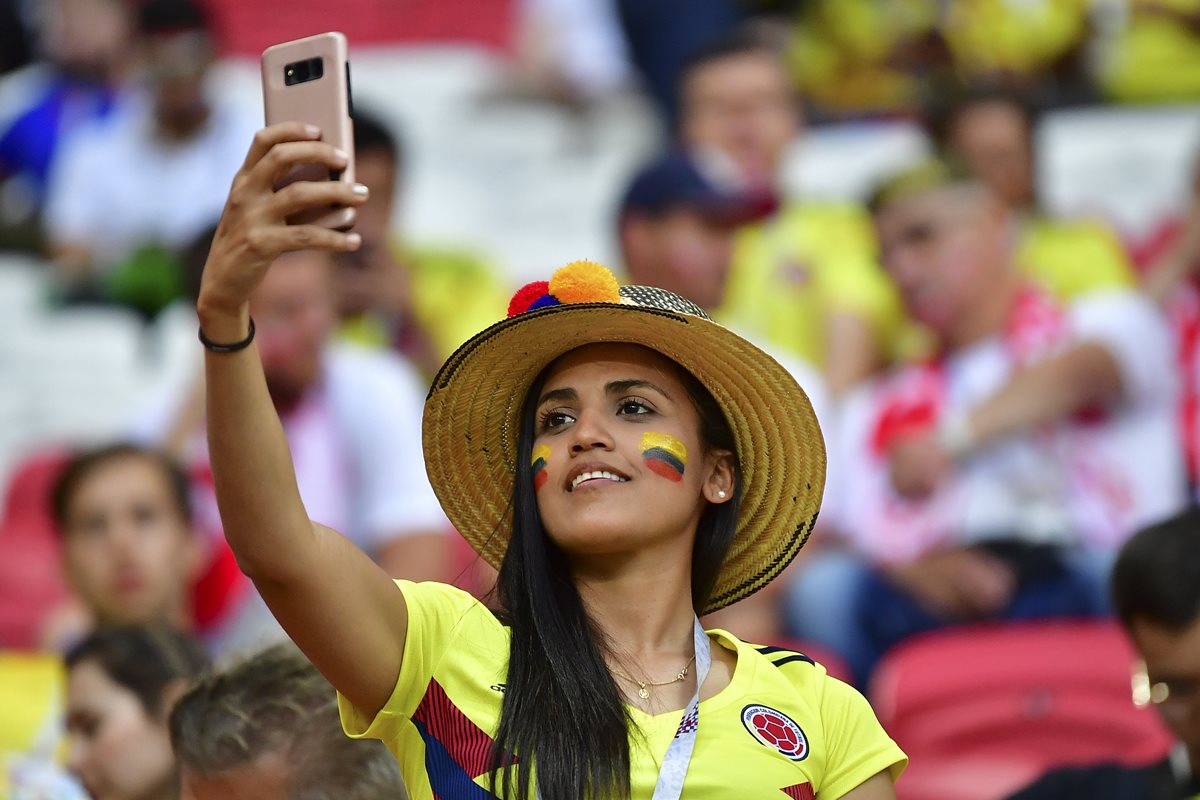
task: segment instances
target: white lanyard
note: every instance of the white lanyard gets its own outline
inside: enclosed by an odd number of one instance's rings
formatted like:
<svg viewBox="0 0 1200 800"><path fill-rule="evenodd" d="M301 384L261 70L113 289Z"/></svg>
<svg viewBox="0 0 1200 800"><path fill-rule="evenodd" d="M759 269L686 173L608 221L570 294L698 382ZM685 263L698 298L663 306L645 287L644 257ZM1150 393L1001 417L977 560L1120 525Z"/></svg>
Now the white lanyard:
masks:
<svg viewBox="0 0 1200 800"><path fill-rule="evenodd" d="M669 746L659 773L652 800L679 800L688 768L694 751L699 719L700 690L709 672L711 663L710 642L697 617L694 621L694 642L696 662L696 689L685 710L675 734Z"/></svg>
<svg viewBox="0 0 1200 800"><path fill-rule="evenodd" d="M677 800L681 797L685 778L693 754L699 719L700 690L709 672L711 664L710 642L698 619L694 618L694 642L696 666L696 689L684 712L661 766L652 800ZM537 793L538 800L542 797Z"/></svg>

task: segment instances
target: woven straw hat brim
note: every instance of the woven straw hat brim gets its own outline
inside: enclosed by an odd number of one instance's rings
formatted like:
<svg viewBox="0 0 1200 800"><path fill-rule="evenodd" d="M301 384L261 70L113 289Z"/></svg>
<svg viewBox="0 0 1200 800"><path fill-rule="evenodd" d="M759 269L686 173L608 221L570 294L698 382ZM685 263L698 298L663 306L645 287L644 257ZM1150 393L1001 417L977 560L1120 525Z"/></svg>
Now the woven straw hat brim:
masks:
<svg viewBox="0 0 1200 800"><path fill-rule="evenodd" d="M517 464L521 408L530 386L547 364L575 348L594 343L634 343L659 351L695 376L713 395L732 426L742 473L742 502L737 531L703 614L718 610L761 589L790 563L807 539L816 520L824 485L826 460L823 439L809 399L790 373L762 350L721 325L699 317L626 304L584 303L539 309L504 320L472 338L452 355L436 376L426 402L423 424L424 456L431 484L452 524L487 562L499 568L511 535L511 501Z"/></svg>

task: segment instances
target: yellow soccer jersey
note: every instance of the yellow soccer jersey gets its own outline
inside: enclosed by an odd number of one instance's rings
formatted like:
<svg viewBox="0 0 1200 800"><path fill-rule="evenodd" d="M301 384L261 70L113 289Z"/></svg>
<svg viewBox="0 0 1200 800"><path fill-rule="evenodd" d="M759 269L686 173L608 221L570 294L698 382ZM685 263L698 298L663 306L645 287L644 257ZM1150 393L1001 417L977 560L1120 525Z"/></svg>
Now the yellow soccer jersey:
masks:
<svg viewBox="0 0 1200 800"><path fill-rule="evenodd" d="M823 668L797 652L744 644L724 631L709 632L716 644L738 654L731 684L700 704L700 725L682 796L687 799L742 797L836 799L882 770L890 770L894 780L906 764L906 757L882 729L865 699L854 689L828 676ZM339 695L342 725L349 736L381 739L396 757L412 800L443 798L489 798L489 756L498 723L510 641L509 630L472 596L446 584L397 581L408 605L409 625L402 667L393 695L372 720ZM631 711L642 735L631 737L632 799L652 797L659 766L679 723L680 710L650 717L636 710Z"/></svg>
<svg viewBox="0 0 1200 800"><path fill-rule="evenodd" d="M1024 272L1061 300L1072 300L1094 291L1136 288L1132 266L1120 242L1110 228L1099 222L1054 220L1047 218L1035 218L1025 222L1015 254L1016 262Z"/></svg>
<svg viewBox="0 0 1200 800"><path fill-rule="evenodd" d="M421 248L411 249L394 245L396 259L407 268L410 285L412 313L428 335L439 357L444 360L472 336L505 316L511 291L490 264L468 252L448 249ZM371 347L388 347L391 334L380 319L365 315L344 323L338 332L347 340Z"/></svg>
<svg viewBox="0 0 1200 800"><path fill-rule="evenodd" d="M825 368L827 324L831 313L847 311L868 321L881 352L890 357L905 316L893 285L876 261L876 245L870 220L862 209L851 205L791 203L771 219L739 230L724 301L715 318L757 342L789 351L821 369Z"/></svg>

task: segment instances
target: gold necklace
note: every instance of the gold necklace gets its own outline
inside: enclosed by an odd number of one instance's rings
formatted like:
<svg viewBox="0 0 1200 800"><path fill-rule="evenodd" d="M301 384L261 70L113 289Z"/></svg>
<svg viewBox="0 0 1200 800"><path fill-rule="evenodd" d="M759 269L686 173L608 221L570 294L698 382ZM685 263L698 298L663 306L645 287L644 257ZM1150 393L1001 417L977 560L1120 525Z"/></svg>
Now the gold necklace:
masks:
<svg viewBox="0 0 1200 800"><path fill-rule="evenodd" d="M661 687L685 680L688 674L691 665L695 659L694 654L679 672L671 679L659 682L651 681L640 681L610 666L610 671L629 682L637 684L639 688L638 693L639 697L643 700L651 699L647 686Z"/></svg>

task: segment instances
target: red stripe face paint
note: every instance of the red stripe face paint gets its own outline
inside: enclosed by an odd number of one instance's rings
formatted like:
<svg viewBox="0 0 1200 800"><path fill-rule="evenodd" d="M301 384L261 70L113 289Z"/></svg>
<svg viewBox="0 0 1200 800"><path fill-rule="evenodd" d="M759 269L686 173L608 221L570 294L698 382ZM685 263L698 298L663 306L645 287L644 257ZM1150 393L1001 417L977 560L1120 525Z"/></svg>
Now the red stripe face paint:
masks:
<svg viewBox="0 0 1200 800"><path fill-rule="evenodd" d="M680 482L685 471L687 459L687 448L681 440L669 434L647 432L642 436L641 443L642 456L645 464L654 473L673 482Z"/></svg>
<svg viewBox="0 0 1200 800"><path fill-rule="evenodd" d="M551 454L551 449L546 445L540 445L535 447L532 453L532 458L531 467L535 492L540 490L548 480L548 474L547 470L548 460Z"/></svg>

